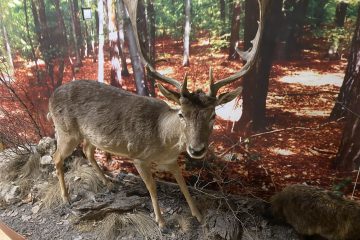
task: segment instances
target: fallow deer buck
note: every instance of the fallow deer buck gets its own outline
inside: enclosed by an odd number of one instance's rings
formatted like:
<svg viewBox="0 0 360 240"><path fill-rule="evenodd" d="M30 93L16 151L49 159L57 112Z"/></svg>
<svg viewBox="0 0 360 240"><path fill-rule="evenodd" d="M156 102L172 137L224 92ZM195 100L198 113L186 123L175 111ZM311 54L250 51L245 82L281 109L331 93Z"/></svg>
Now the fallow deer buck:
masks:
<svg viewBox="0 0 360 240"><path fill-rule="evenodd" d="M201 223L202 216L189 193L177 162L178 155L185 150L192 158L199 159L205 156L208 146L209 137L212 131L215 117L215 106L225 103L233 99L241 93L241 87L229 92L216 96L219 89L245 75L254 65L257 54L257 46L261 37L263 22L264 4L261 3L259 27L251 49L246 52L239 53L247 62L240 71L227 78L214 83L211 68L210 73L209 94L199 90L192 92L188 92L186 76L182 84L176 80L157 73L141 54L141 58L152 75L159 80L172 85L178 89L178 91L169 90L159 83L158 88L165 97L176 102L180 107L176 109L171 108L168 104L161 100L149 97L139 96L111 86L94 81L80 80L71 82L60 87L54 92L49 101L49 115L53 121L57 135L57 149L54 155L54 160L64 202L70 202L64 179L63 164L65 158L70 155L76 146L83 140L83 149L86 156L107 186L111 188L112 184L103 174L94 157L95 147L107 152L122 156L126 156L133 159L135 166L149 191L157 222L161 229L166 225L159 208L155 183L150 169L153 162L173 174L190 208L192 214ZM135 32L137 44L139 44L135 25L136 11L131 11L129 5L126 4Z"/></svg>

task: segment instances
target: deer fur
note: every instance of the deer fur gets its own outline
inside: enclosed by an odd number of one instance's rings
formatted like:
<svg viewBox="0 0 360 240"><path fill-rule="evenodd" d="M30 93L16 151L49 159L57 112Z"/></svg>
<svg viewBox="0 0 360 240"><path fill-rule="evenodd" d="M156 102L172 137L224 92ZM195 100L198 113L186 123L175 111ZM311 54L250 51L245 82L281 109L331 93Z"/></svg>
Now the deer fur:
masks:
<svg viewBox="0 0 360 240"><path fill-rule="evenodd" d="M65 184L63 166L64 159L71 154L75 147L82 141L84 153L100 176L103 182L111 189L112 184L104 175L95 161L94 155L95 147L116 155L125 156L134 159L134 163L150 194L157 222L161 228L166 225L161 215L158 203L155 183L150 170L152 162L173 173L188 203L193 216L201 222L202 216L189 193L177 162L179 153L186 150L192 158L202 158L205 154L208 146L208 142L213 126L215 114L215 106L230 101L240 93L241 87L231 92L223 94L218 98L209 96L200 90L193 93L187 92L185 79L183 90L179 93L168 90L160 85L159 89L166 97L174 100L180 105L180 109L173 109L165 102L154 98L139 96L111 86L94 81L80 80L71 82L56 89L49 101L49 114L53 121L57 136L57 149L54 155L54 160L60 184L63 201L71 203Z"/></svg>
<svg viewBox="0 0 360 240"><path fill-rule="evenodd" d="M347 200L331 192L315 187L297 184L286 187L283 191L272 197L271 202L271 208L272 214L277 220L284 221L293 226L298 233L309 236L318 235L330 240L360 240L360 204L354 201Z"/></svg>

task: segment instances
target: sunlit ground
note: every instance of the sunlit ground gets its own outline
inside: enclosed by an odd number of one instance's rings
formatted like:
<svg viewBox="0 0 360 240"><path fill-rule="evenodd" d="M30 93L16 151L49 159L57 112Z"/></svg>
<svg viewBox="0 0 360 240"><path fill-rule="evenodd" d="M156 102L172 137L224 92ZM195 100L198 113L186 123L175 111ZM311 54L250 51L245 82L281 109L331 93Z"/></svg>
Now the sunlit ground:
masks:
<svg viewBox="0 0 360 240"><path fill-rule="evenodd" d="M342 83L344 77L344 73L330 73L324 74L314 71L297 71L299 72L295 72L291 75L285 76L279 79L280 82L287 83L299 84L309 86L318 86L330 84L330 85L334 85L338 87L340 87Z"/></svg>

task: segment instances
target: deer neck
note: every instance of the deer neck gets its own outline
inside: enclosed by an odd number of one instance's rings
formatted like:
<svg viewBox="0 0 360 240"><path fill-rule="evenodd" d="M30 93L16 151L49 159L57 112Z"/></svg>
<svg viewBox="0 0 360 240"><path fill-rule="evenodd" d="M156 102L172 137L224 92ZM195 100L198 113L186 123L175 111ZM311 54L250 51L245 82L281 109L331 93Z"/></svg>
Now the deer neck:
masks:
<svg viewBox="0 0 360 240"><path fill-rule="evenodd" d="M159 133L163 144L166 145L171 148L178 148L179 152L185 149L185 141L184 126L180 121L179 117L178 116L178 110L174 109L169 109L169 110L160 115L159 128Z"/></svg>

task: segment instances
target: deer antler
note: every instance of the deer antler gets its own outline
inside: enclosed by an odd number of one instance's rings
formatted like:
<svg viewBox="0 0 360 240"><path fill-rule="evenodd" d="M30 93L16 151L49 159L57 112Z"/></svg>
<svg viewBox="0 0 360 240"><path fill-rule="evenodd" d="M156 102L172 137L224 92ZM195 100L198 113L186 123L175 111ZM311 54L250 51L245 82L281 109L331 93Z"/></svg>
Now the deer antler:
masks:
<svg viewBox="0 0 360 240"><path fill-rule="evenodd" d="M262 37L263 28L264 24L264 16L266 4L266 1L262 1L263 3L261 4L261 0L258 0L259 8L259 26L255 38L251 42L253 46L246 51L245 52L241 51L237 46L235 49L242 59L246 61L246 64L242 67L240 71L226 78L220 80L215 83L213 82L212 69L210 69L209 78L209 96L215 97L219 89L224 86L233 82L247 74L253 67L259 53L258 49L258 45Z"/></svg>
<svg viewBox="0 0 360 240"><path fill-rule="evenodd" d="M262 36L264 12L267 1L263 0L258 0L259 8L259 26L255 38L251 42L253 46L245 52L240 51L236 46L236 50L242 59L246 61L246 64L242 67L240 71L226 78L220 80L215 83L214 84L212 74L212 70L210 67L209 80L209 95L215 97L217 93L220 88L235 81L243 76L249 72L253 67L258 55L258 45L260 41ZM180 92L184 84L173 78L167 77L158 72L154 68L146 59L142 51L140 51L140 57L142 61L152 76L161 81L172 85L176 87ZM138 49L142 50L139 42L137 30L136 21L137 6L138 0L123 0L126 7L124 10L128 12L132 26L134 31L136 42ZM261 1L263 1L262 5Z"/></svg>
<svg viewBox="0 0 360 240"><path fill-rule="evenodd" d="M169 84L174 86L179 90L183 89L182 88L183 84L177 80L173 78L167 77L163 75L157 71L155 69L146 59L143 54L142 49L140 46L138 35L136 22L137 6L138 0L123 0L123 1L125 5L126 6L124 10L127 15L126 11L128 11L128 15L130 19L134 32L137 46L140 51L139 50L140 57L145 66L148 70L152 76L161 81Z"/></svg>

